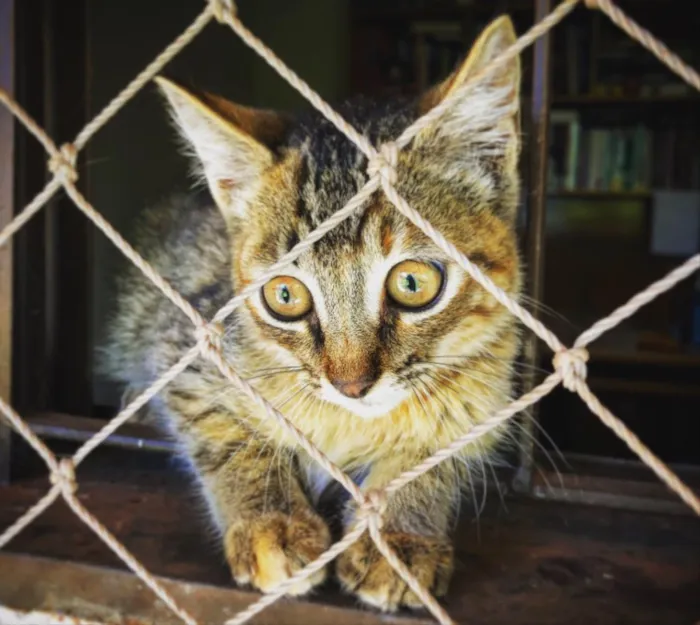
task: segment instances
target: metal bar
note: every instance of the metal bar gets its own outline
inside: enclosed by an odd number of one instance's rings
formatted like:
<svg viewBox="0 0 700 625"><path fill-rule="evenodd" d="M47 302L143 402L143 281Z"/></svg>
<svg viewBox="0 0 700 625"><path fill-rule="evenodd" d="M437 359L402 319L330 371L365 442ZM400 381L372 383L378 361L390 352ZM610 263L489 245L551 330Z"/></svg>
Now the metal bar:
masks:
<svg viewBox="0 0 700 625"><path fill-rule="evenodd" d="M12 354L13 280L13 251L11 240L0 251L0 396L9 400L11 392ZM9 111L0 105L0 230L13 219L14 167L14 121ZM10 94L14 94L14 0L0 0L0 87ZM11 430L4 422L0 422L0 483L8 483L10 475L10 460Z"/></svg>
<svg viewBox="0 0 700 625"><path fill-rule="evenodd" d="M528 295L535 301L541 301L543 292L544 244L547 191L547 157L549 128L550 88L550 34L546 33L534 43L531 125L531 135L534 140L530 148L530 199L527 214L526 241L526 279ZM519 448L519 460L513 486L518 492L528 492L531 487L534 458L534 438L537 434L534 430L533 420L537 418L537 407L532 407L529 419L525 420ZM525 369L522 381L522 392L526 393L537 384L536 368L539 354L537 337L529 335L524 344L524 359L530 366ZM552 11L552 0L535 0L535 21L539 21ZM530 311L535 317L539 317L538 307Z"/></svg>
<svg viewBox="0 0 700 625"><path fill-rule="evenodd" d="M44 438L83 442L89 439L105 425L104 421L97 419L50 412L28 414L27 421L34 432ZM103 445L146 451L173 453L177 450L176 444L172 441L165 438L160 432L153 428L142 424L125 424L104 441Z"/></svg>

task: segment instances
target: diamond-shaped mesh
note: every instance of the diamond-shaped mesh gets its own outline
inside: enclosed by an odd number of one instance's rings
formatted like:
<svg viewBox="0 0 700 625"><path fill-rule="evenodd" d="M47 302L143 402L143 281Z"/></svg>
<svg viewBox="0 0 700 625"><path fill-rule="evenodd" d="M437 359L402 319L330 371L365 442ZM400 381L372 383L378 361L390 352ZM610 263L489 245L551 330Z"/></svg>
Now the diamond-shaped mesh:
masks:
<svg viewBox="0 0 700 625"><path fill-rule="evenodd" d="M500 288L397 193L395 164L399 153L422 128L439 119L449 105L447 99L415 122L394 142L374 147L239 21L233 0L208 0L206 7L190 26L174 41L80 132L73 142L58 148L52 140L5 91L0 90L0 100L42 144L49 155L48 168L53 176L41 192L0 232L1 247L62 187L77 206L193 323L193 345L166 373L132 401L71 457L58 460L7 402L0 398L0 410L16 431L35 449L48 466L52 485L47 494L0 535L0 549L61 496L72 509L160 599L188 625L195 625L197 620L175 602L173 598L77 498L75 469L90 453L199 357L210 360L228 380L263 408L268 418L276 421L308 454L345 487L359 508L356 522L343 538L302 569L224 624L241 625L285 594L287 589L320 570L368 531L380 552L442 625L454 623L448 614L418 581L385 540L380 529L388 496L550 393L559 384L580 396L594 414L607 426L689 506L700 515L700 499L614 415L598 399L586 384L587 345L700 268L700 254L692 257L581 334L570 348ZM223 357L220 343L223 322L237 306L338 224L360 209L373 194L380 191L445 253L552 349L554 371L540 384L444 448L392 481L383 490L364 492L336 466L245 380ZM231 300L208 322L146 262L93 207L74 185L79 175L74 167L79 150L159 71L214 19L228 26L368 156L368 180L356 196L273 265L267 273ZM700 76L648 32L631 20L611 0L584 0L587 7L604 12L617 25L653 53L676 74L700 91ZM462 87L466 91L523 50L556 25L578 4L579 0L565 0ZM59 616L35 612L28 616L34 622L55 622ZM0 606L0 613L20 618L22 614ZM78 624L89 621L67 619Z"/></svg>

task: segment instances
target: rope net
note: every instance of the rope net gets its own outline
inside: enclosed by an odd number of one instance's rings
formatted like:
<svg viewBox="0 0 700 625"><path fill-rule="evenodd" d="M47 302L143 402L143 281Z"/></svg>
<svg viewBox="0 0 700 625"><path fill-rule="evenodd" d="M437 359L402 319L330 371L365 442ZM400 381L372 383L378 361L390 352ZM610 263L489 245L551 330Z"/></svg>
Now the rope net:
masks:
<svg viewBox="0 0 700 625"><path fill-rule="evenodd" d="M209 359L227 379L255 402L349 493L359 508L354 526L322 555L223 624L241 625L286 594L287 590L316 573L368 532L381 553L441 625L454 624L445 610L409 570L381 534L387 497L538 401L561 384L580 398L655 474L699 516L700 498L593 394L586 381L589 344L700 268L700 254L694 256L583 332L570 348L563 344L556 335L510 297L401 197L395 188L397 155L423 128L441 116L450 104L446 99L406 129L396 141L375 147L351 126L240 21L233 0L208 0L204 11L131 82L71 142L59 147L7 92L0 90L0 101L43 146L49 156L47 167L53 176L43 189L0 233L0 247L6 243L62 188L79 208L157 288L187 315L193 324L193 344L167 372L133 400L69 458L58 459L5 400L0 397L0 411L14 429L42 457L50 472L51 489L0 535L1 549L60 497L181 620L189 625L198 623L77 498L76 469L84 459L197 358ZM364 492L225 361L220 347L224 321L243 301L337 225L361 208L372 195L381 191L401 213L430 237L434 243L544 342L553 351L553 371L544 381L443 449L380 489ZM265 275L231 299L210 321L205 319L146 262L95 209L76 187L78 151L146 84L213 20L227 26L352 141L368 157L368 180L359 192L342 208L283 256ZM599 10L694 88L700 90L700 75L609 0L584 0L586 7ZM581 0L565 0L461 88L467 90L517 55L561 21ZM27 615L0 606L0 613L23 623ZM53 615L33 613L34 622L52 622ZM66 622L95 625L93 621L67 617Z"/></svg>

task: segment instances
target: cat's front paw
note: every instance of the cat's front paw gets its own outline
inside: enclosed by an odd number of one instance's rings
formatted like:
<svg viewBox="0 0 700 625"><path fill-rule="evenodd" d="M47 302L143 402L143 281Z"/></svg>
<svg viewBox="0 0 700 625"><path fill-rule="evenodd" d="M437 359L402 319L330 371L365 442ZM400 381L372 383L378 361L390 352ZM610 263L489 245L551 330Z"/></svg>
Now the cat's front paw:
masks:
<svg viewBox="0 0 700 625"><path fill-rule="evenodd" d="M423 607L423 603L414 593L380 553L369 536L367 533L339 557L337 565L337 576L345 590L354 594L365 603L384 611L394 611L403 606L415 609ZM387 532L383 534L388 543L422 585L436 596L442 596L446 593L453 569L453 547L448 541L413 534L394 532Z"/></svg>
<svg viewBox="0 0 700 625"><path fill-rule="evenodd" d="M263 592L270 592L279 583L285 580L323 553L330 545L330 533L323 519L312 511L301 509L290 513L274 512L238 521L228 528L225 538L225 552L234 580L241 585L251 584ZM310 578L298 583L287 592L291 595L303 595L326 578L326 572L323 568Z"/></svg>

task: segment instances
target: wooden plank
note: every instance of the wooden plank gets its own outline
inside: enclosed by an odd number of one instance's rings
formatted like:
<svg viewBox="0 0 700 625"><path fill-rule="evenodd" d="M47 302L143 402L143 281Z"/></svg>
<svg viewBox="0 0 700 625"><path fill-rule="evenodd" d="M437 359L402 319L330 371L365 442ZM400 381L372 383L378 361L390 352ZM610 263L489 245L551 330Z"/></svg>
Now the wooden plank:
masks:
<svg viewBox="0 0 700 625"><path fill-rule="evenodd" d="M0 397L9 402L11 393L12 342L13 284L13 270L12 243L8 242L0 251ZM6 108L0 105L0 230L13 219L14 169L14 119ZM0 0L0 87L10 94L14 94L14 0ZM10 445L11 432L8 426L0 421L0 483L9 481Z"/></svg>
<svg viewBox="0 0 700 625"><path fill-rule="evenodd" d="M700 555L700 525L695 517L657 514L512 499L503 507L493 495L476 524L473 511L463 505L463 519L456 533L457 571L444 605L457 623L528 625L617 625L628 622L637 625L689 625L700 615L697 562ZM186 488L182 477L169 466L162 470L130 470L125 463L113 457L80 466L78 496L96 517L154 574L167 579L168 588L204 623L220 623L257 596L253 592L233 588L221 554L198 505L193 505L194 486ZM168 625L170 616L131 574L98 569L104 567L124 569L110 550L93 535L65 504L59 502L44 513L11 543L12 552L64 561L55 565L44 559L27 564L0 554L0 602L22 609L76 609L89 619L99 609L106 619L114 610L147 622ZM424 614L387 617L356 608L356 602L331 584L319 589L310 600L286 600L253 622L260 624L363 624L395 623L420 625L431 621ZM46 477L0 488L0 527L6 526L48 490Z"/></svg>
<svg viewBox="0 0 700 625"><path fill-rule="evenodd" d="M151 591L132 574L112 569L70 562L10 554L0 554L0 570L12 570L13 574L0 584L0 603L21 610L39 610L119 625L179 625L183 622L161 602L155 599ZM277 602L265 610L254 622L260 625L328 625L430 625L432 619L382 615L346 607L337 607L303 601L287 600ZM172 594L178 604L191 613L199 623L223 623L260 597L255 593L172 579L158 578L159 582Z"/></svg>

